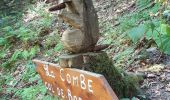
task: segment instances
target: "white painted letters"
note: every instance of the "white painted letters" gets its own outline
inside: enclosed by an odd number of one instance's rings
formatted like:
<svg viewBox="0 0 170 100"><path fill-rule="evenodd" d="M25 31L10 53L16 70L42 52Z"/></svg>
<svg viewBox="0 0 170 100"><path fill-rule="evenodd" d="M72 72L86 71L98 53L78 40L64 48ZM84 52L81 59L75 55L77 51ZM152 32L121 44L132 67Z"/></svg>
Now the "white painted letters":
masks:
<svg viewBox="0 0 170 100"><path fill-rule="evenodd" d="M93 81L92 80L88 80L88 91L92 93L93 93L92 87L92 83Z"/></svg>
<svg viewBox="0 0 170 100"><path fill-rule="evenodd" d="M64 69L60 69L60 77L62 81L65 81L64 74Z"/></svg>
<svg viewBox="0 0 170 100"><path fill-rule="evenodd" d="M73 76L73 86L79 86L78 83L78 76Z"/></svg>
<svg viewBox="0 0 170 100"><path fill-rule="evenodd" d="M48 66L48 64L45 64L43 68L44 68L46 75L47 76L54 78L55 78L54 72L53 71L49 71Z"/></svg>
<svg viewBox="0 0 170 100"><path fill-rule="evenodd" d="M58 71L60 72L58 76L61 79L60 82L65 82L73 86L76 86L77 88L81 88L81 89L89 92L90 93L94 93L93 89L92 85L93 87L93 81L89 79L86 78L84 74L74 75L64 72L66 71L62 68ZM64 99L67 98L69 100L82 100L82 98L77 96L73 95L72 94L70 90L70 89L65 90L59 87L54 87L54 88L53 90L53 85L51 83L45 82L45 85L47 89L53 93L57 93L56 94ZM47 76L54 78L55 78L53 71L49 71L48 66L48 65L47 63L44 67L45 72ZM55 92L54 90L55 88Z"/></svg>
<svg viewBox="0 0 170 100"><path fill-rule="evenodd" d="M82 89L86 89L85 78L83 74L80 74L80 84Z"/></svg>
<svg viewBox="0 0 170 100"><path fill-rule="evenodd" d="M66 76L67 77L67 81L70 85L71 83L71 77L68 73Z"/></svg>

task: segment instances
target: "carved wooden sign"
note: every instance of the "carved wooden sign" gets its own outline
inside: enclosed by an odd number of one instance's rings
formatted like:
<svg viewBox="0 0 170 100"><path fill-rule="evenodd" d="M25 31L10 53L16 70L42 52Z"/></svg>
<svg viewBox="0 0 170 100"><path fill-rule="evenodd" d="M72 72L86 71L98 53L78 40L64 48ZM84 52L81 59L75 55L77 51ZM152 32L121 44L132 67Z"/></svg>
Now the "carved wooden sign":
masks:
<svg viewBox="0 0 170 100"><path fill-rule="evenodd" d="M33 60L36 66L36 69L44 83L47 89L54 95L61 97L61 99L66 100L118 100L117 96L115 94L106 80L103 75L98 74L81 70L76 69L64 68L59 67L59 65L46 62L38 60Z"/></svg>

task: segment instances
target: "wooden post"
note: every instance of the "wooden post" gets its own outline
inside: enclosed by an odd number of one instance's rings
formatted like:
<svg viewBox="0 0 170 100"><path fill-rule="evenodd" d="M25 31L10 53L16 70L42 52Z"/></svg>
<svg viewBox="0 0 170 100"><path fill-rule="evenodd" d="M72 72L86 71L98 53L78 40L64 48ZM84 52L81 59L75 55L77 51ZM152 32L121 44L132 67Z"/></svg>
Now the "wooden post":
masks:
<svg viewBox="0 0 170 100"><path fill-rule="evenodd" d="M60 56L60 66L66 68L75 68L92 72L97 73L104 75L108 82L111 86L112 88L118 96L119 97L130 97L138 94L139 93L139 89L137 85L138 85L138 79L133 80L133 77L130 77L124 73L120 73L119 71L114 65L112 61L107 55L105 52L99 52L95 53L93 52L90 52L86 53L74 54L68 55L64 55ZM121 75L124 74L124 76Z"/></svg>
<svg viewBox="0 0 170 100"><path fill-rule="evenodd" d="M117 95L119 97L119 98L123 97L127 97L136 96L138 89L136 85L137 81L134 80L129 77L123 76L117 69L109 58L105 52L101 52L95 53L92 51L98 51L108 46L95 46L98 40L99 34L99 29L97 15L94 9L93 5L92 0L59 0L59 4L49 9L51 11L60 10L58 16L66 22L70 26L63 32L61 40L66 50L71 52L74 54L66 54L59 57L60 58L59 65L57 65L45 62L34 60L37 66L37 70L44 82L48 90L52 92L54 95L58 95L64 99L71 100L73 99L78 100L118 100ZM113 93L112 89L114 90L117 96ZM62 67L56 67L60 65ZM100 74L94 74L98 72ZM87 71L82 71L82 69L85 70ZM106 82L105 77L107 80ZM110 85L109 87L108 82Z"/></svg>
<svg viewBox="0 0 170 100"><path fill-rule="evenodd" d="M65 48L67 50L71 52L76 53L92 51L94 48L98 40L99 35L99 31L98 18L92 2L92 0L58 0L60 1L58 5L53 7L49 9L51 11L60 10L58 15L60 19L64 20L64 22L70 26L63 32L61 40L62 41Z"/></svg>
<svg viewBox="0 0 170 100"><path fill-rule="evenodd" d="M79 54L73 54L69 55L67 54L63 54L65 55L61 55L59 58L59 63L61 67L65 68L69 67L70 68L77 68L81 69L81 67L83 63L83 56Z"/></svg>

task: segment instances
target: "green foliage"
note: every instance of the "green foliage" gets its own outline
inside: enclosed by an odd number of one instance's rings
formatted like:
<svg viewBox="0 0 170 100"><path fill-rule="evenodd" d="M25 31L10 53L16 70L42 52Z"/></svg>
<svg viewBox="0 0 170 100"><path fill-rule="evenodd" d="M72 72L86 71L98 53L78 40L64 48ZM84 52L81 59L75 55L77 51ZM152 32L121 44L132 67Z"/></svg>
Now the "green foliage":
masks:
<svg viewBox="0 0 170 100"><path fill-rule="evenodd" d="M57 53L63 49L63 45L59 41L59 35L56 35L55 29L51 28L55 25L52 24L55 17L51 14L45 11L49 7L43 2L37 2L36 5L32 5L28 7L26 14L23 14L21 8L21 12L17 16L16 7L18 6L13 7L15 9L8 13L4 13L0 11L2 18L0 18L0 26L1 30L0 35L0 58L2 62L1 66L5 68L13 67L17 66L17 63L21 63L26 66L21 76L21 80L17 80L13 78L13 77L10 73L4 72L4 75L0 77L0 86L4 85L6 86L5 91L10 94L12 92L16 98L29 100L32 99L53 100L54 98L48 95L47 96L47 91L35 70L35 66L32 64L31 60L38 55L39 56L50 57ZM160 23L159 19L154 18L150 18L150 12L157 13L161 5L157 4L150 8L146 7L149 7L152 0L137 0L136 7L137 11L124 16L119 19L120 24L117 28L118 32L121 33L120 37L117 39L117 30L115 34L115 30L109 22L103 25L104 29L103 35L108 38L103 41L99 44L114 44L116 50L117 48L119 53L120 50L121 53L114 55L113 59L116 63L116 67L121 67L125 65L123 61L129 60L125 63L130 63L130 54L134 53L134 48L130 48L124 47L123 48L118 48L120 46L123 40L124 34L122 34L128 32L128 36L131 38L134 43L137 43L141 38L145 37L149 40L150 39L154 39L158 46L161 50L168 54L170 53L169 45L170 41L169 37L170 29L168 25L164 23ZM110 70L111 64L106 61L104 65L96 65L100 67L94 69L97 73L102 71L100 70L104 68L103 75L108 76L108 81L112 83L111 80L118 78L115 76L111 76L110 73L114 73L118 70ZM121 87L130 91L132 87L131 83L134 85L133 78L129 77L125 77L124 81L120 80L116 85L118 86L112 86L119 92ZM26 83L33 83L38 80L38 84L32 84L29 86L25 86L22 88L18 89L9 85L11 81L15 84L19 81ZM126 82L129 87L125 86L121 86L122 82ZM14 4L18 2L18 4L25 1L23 1L14 0ZM12 1L8 0L2 0L1 2L7 1L6 4ZM54 61L58 62L58 57L55 57ZM0 92L5 90L1 87L0 87ZM119 95L128 95L126 92ZM49 34L53 31L54 35ZM23 17L21 20L21 15ZM151 21L150 19L155 19ZM21 7L22 8L26 7Z"/></svg>
<svg viewBox="0 0 170 100"><path fill-rule="evenodd" d="M167 24L161 24L161 33L169 36L170 38L170 26Z"/></svg>
<svg viewBox="0 0 170 100"><path fill-rule="evenodd" d="M0 3L0 14L1 16L0 17L2 17L2 15L8 15L6 16L12 15L16 15L14 16L19 15L21 16L23 12L30 3L30 0L23 0L25 1L21 0L11 0L13 1L9 0L1 0Z"/></svg>
<svg viewBox="0 0 170 100"><path fill-rule="evenodd" d="M169 31L170 33L169 29L169 25L163 24L159 24L161 23L157 20L154 20L154 21L147 23L147 22L144 24L142 24L136 27L132 28L129 32L129 36L135 44L136 43L141 39L141 38L146 37L148 40L153 39L156 43L158 47L159 47L161 51L167 54L170 54L170 45L169 47L170 40Z"/></svg>
<svg viewBox="0 0 170 100"><path fill-rule="evenodd" d="M28 6L25 8L29 8L25 14L21 12L16 11L18 8L16 10L15 8L10 12L7 14L5 10L4 12L0 11L0 14L3 13L0 17L0 30L1 28L0 37L0 60L1 58L0 65L1 63L0 69L4 69L3 70L2 76L0 72L0 91L2 94L5 90L5 94L0 97L4 97L2 99L6 100L7 99L11 99L10 95L13 95L15 98L20 99L28 100L33 99L33 100L37 99L46 100L47 98L50 100L54 100L53 96L47 95L47 91L35 69L35 67L31 61L31 60L37 56L37 54L45 56L46 55L41 53L51 50L51 55L55 52L62 50L62 45L58 42L59 40L59 35L58 35L54 32L54 36L48 35L54 30L51 28L54 17L49 13L45 11L49 5L48 5L43 2L37 2L36 5L32 6ZM23 75L19 76L13 76L14 72L17 72L19 67L24 67L24 69L18 71ZM21 88L16 87L19 83L22 87L23 84L27 84L28 83L32 84L27 86L27 85ZM12 1L16 2L18 0L3 0L7 4ZM44 40L46 40L45 44L42 47L43 41ZM22 1L17 3L25 2L26 5L27 0L26 1ZM19 10L24 10L25 6L24 8ZM0 0L0 6L1 4L2 0L1 2ZM38 83L35 82L38 80ZM22 16L23 18L20 17ZM6 70L9 69L11 70ZM12 72L13 74L10 73Z"/></svg>
<svg viewBox="0 0 170 100"><path fill-rule="evenodd" d="M8 50L9 50L10 47L5 46L1 49L0 54L0 59L5 58Z"/></svg>
<svg viewBox="0 0 170 100"><path fill-rule="evenodd" d="M137 22L134 22L134 26L128 27L130 28L125 28L126 30L128 29L128 35L132 40L134 43L138 43L140 39L144 38L144 37L149 40L152 39L156 42L157 46L159 47L161 51L167 54L170 54L170 48L168 44L170 43L170 26L167 24L161 22L163 21L159 19L161 18L153 18L149 16L150 11L151 12L153 13L157 13L160 7L160 5L161 4L157 3L151 9L147 9L146 11L139 12L143 14L140 16L135 14L135 13L130 15L132 18L132 20L136 20L139 21L139 19L142 19L144 23L136 24ZM149 4L150 1L144 0L138 0L137 5L140 8L142 8ZM147 21L144 21L145 20ZM133 21L132 22L133 24Z"/></svg>
<svg viewBox="0 0 170 100"><path fill-rule="evenodd" d="M33 63L30 61L27 65L26 69L24 70L26 70L23 74L21 79L22 79L23 82L28 83L32 83L36 81L38 81L37 84L37 85L30 86L26 86L26 87L19 89L17 89L13 92L15 93L15 97L17 97L23 100L24 99L28 100L33 99L33 100L37 99L41 99L49 97L51 100L55 99L52 97L45 94L47 94L47 90L40 78L35 71L35 67Z"/></svg>
<svg viewBox="0 0 170 100"><path fill-rule="evenodd" d="M28 50L26 50L22 51L21 58L25 58L23 59L27 60L31 59L36 56L37 52L39 52L39 47L35 47L37 46L33 47Z"/></svg>
<svg viewBox="0 0 170 100"><path fill-rule="evenodd" d="M145 25L142 24L138 26L133 28L128 32L130 34L128 34L130 38L131 38L134 43L138 42L141 38L142 37L144 36L147 30L146 29Z"/></svg>
<svg viewBox="0 0 170 100"><path fill-rule="evenodd" d="M19 28L15 31L14 32L16 33L17 37L18 38L24 42L28 42L30 40L35 38L33 37L37 37L37 34L31 30L24 27L21 27Z"/></svg>
<svg viewBox="0 0 170 100"><path fill-rule="evenodd" d="M147 3L151 1L149 0L137 0L137 2L136 7L138 8L137 11L133 12L134 13L127 14L120 18L119 19L120 25L118 27L118 32L123 33L123 32L127 32L128 30L138 26L140 23L143 24L142 22L144 22L150 20L150 15L151 11L153 13L157 13L159 11L160 5L159 3L154 5L154 6L150 8L150 7L146 10L145 10L149 5L151 3Z"/></svg>
<svg viewBox="0 0 170 100"><path fill-rule="evenodd" d="M31 100L31 99L35 100L37 98L38 94L42 93L41 94L41 95L45 95L47 91L45 87L42 83L43 82L37 82L40 84L36 86L30 86L32 87L25 88L18 90L17 91L15 94L15 96L17 96L21 98L23 100L23 99L26 100Z"/></svg>
<svg viewBox="0 0 170 100"><path fill-rule="evenodd" d="M0 46L1 46L8 43L7 39L3 38L0 38Z"/></svg>
<svg viewBox="0 0 170 100"><path fill-rule="evenodd" d="M32 62L28 62L26 69L27 70L23 73L22 78L23 81L29 81L30 83L29 79L33 78L35 79L30 82L37 80L37 75L36 77L37 74L35 72L35 67L33 63Z"/></svg>
<svg viewBox="0 0 170 100"><path fill-rule="evenodd" d="M154 39L156 43L162 52L167 53L165 54L170 54L170 44L169 46L170 42L170 36L166 35L162 35L162 33L159 37L155 37L155 39Z"/></svg>
<svg viewBox="0 0 170 100"><path fill-rule="evenodd" d="M150 4L151 0L137 0L136 6L138 7L136 8L140 8L138 9L143 8Z"/></svg>
<svg viewBox="0 0 170 100"><path fill-rule="evenodd" d="M59 51L63 50L63 44L62 46L61 42L57 44L54 49L55 51Z"/></svg>
<svg viewBox="0 0 170 100"><path fill-rule="evenodd" d="M2 65L3 67L10 68L12 66L14 66L15 61L20 57L18 56L22 53L20 52L22 51L16 50L9 60L8 60L4 63Z"/></svg>
<svg viewBox="0 0 170 100"><path fill-rule="evenodd" d="M35 56L39 50L38 49L40 48L34 47L29 50L22 50L24 51L20 50L16 50L13 54L6 62L2 64L3 67L10 68L13 66L14 66L15 62L20 59L23 59L28 60L34 58L32 57L36 57ZM5 55L6 54L2 52L2 53L1 57L2 55L2 59Z"/></svg>

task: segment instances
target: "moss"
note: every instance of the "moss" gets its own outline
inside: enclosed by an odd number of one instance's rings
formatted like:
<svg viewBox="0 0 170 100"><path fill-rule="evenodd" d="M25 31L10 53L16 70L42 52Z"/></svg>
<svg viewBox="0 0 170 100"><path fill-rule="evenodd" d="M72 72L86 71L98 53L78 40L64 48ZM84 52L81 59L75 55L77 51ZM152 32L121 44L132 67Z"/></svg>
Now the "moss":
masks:
<svg viewBox="0 0 170 100"><path fill-rule="evenodd" d="M97 56L96 53L94 58L94 56L90 57L90 68L84 70L86 70L90 71L104 75L110 85L119 98L129 97L133 97L133 96L137 95L138 91L138 84L136 84L138 79L135 79L135 77L129 76L128 75L124 76L122 74L114 65L107 55L106 53L97 53Z"/></svg>

